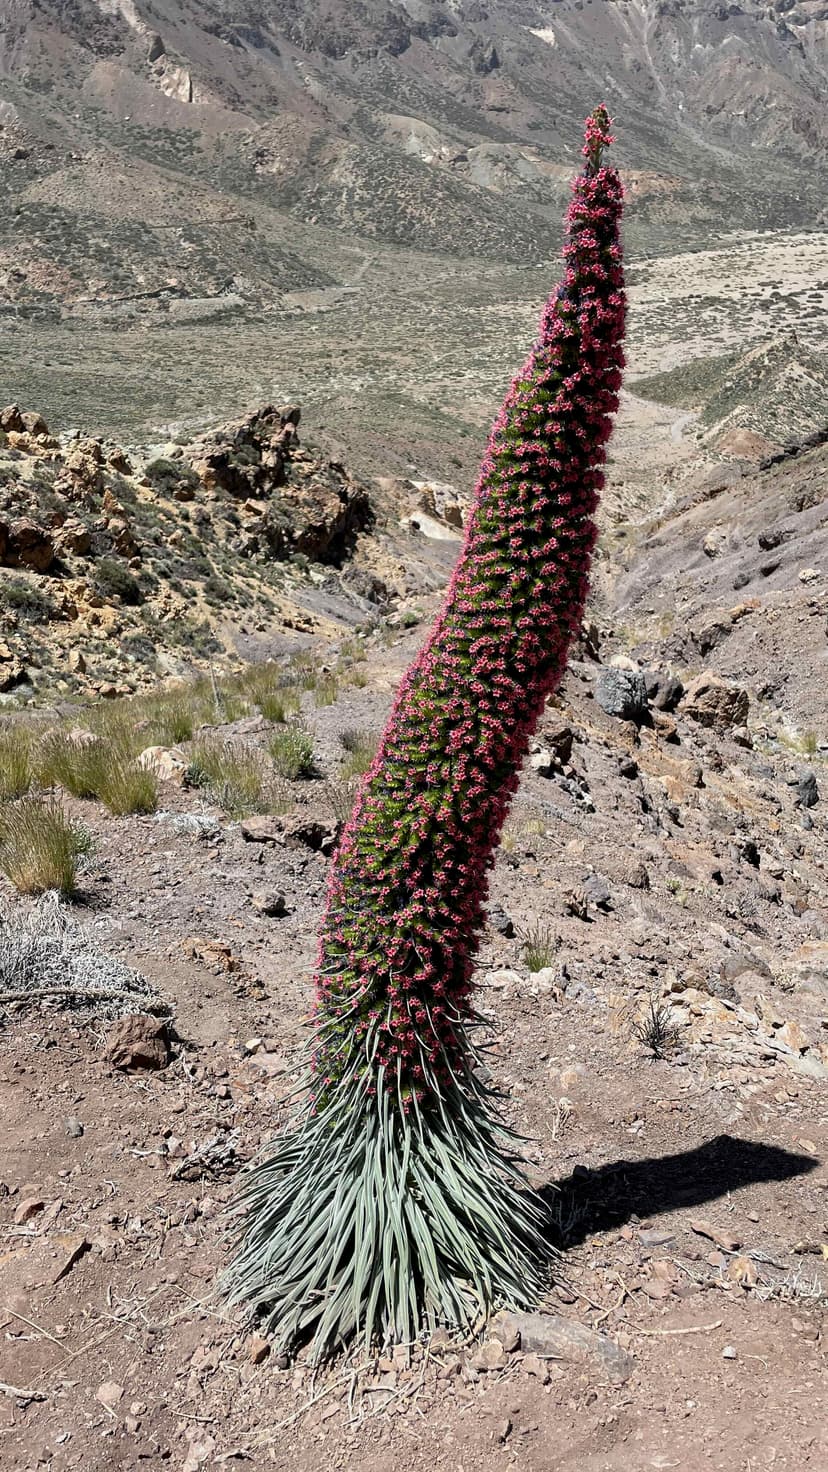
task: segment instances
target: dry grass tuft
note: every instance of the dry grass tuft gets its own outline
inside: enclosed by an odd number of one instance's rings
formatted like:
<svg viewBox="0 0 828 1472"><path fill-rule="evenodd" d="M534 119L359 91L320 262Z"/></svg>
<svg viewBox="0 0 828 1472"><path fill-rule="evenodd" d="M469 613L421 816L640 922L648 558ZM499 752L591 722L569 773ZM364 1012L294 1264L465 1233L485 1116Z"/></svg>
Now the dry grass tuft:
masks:
<svg viewBox="0 0 828 1472"><path fill-rule="evenodd" d="M0 868L20 894L39 894L53 890L69 895L76 893L78 861L90 848L89 834L70 821L61 806L54 801L26 797L6 806L0 814Z"/></svg>
<svg viewBox="0 0 828 1472"><path fill-rule="evenodd" d="M29 732L22 725L12 725L0 730L0 803L24 796L29 790L33 782L32 755L32 740Z"/></svg>

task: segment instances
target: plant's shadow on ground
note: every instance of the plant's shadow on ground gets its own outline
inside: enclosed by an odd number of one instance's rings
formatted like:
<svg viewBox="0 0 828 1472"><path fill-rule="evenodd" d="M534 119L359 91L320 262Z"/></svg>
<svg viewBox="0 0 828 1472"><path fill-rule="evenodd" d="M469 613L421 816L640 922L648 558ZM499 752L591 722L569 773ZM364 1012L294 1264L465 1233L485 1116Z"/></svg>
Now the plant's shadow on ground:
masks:
<svg viewBox="0 0 828 1472"><path fill-rule="evenodd" d="M643 1219L709 1202L745 1187L763 1182L782 1182L813 1171L820 1162L811 1157L766 1144L721 1135L694 1149L666 1156L610 1163L595 1170L577 1166L572 1175L543 1189L541 1196L553 1220L553 1236L556 1247L572 1248L597 1232L619 1227L635 1217Z"/></svg>

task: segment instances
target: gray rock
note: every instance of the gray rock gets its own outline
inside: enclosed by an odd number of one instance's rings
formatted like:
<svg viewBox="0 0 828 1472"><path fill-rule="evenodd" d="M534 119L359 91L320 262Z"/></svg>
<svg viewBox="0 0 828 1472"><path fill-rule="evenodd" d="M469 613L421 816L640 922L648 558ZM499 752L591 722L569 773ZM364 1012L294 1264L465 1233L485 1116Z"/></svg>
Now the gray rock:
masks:
<svg viewBox="0 0 828 1472"><path fill-rule="evenodd" d="M604 1372L614 1384L624 1384L633 1373L635 1362L630 1354L608 1337L586 1326L556 1314L511 1312L502 1311L495 1316L492 1325L493 1332L501 1341L504 1335L519 1334L522 1351L578 1364L595 1366Z"/></svg>
<svg viewBox="0 0 828 1472"><path fill-rule="evenodd" d="M582 886L584 895L588 902L599 908L606 909L611 905L611 895L608 882L604 876L598 873L588 875Z"/></svg>
<svg viewBox="0 0 828 1472"><path fill-rule="evenodd" d="M285 896L281 891L271 890L258 890L251 897L254 908L262 914L270 917L281 918L288 914L288 910Z"/></svg>
<svg viewBox="0 0 828 1472"><path fill-rule="evenodd" d="M648 706L647 689L644 675L640 672L607 667L601 670L595 685L595 699L602 709L611 716L641 724L646 716Z"/></svg>
<svg viewBox="0 0 828 1472"><path fill-rule="evenodd" d="M684 686L680 679L669 671L651 669L644 671L644 676L647 693L650 703L658 709L669 712L676 708L684 693Z"/></svg>
<svg viewBox="0 0 828 1472"><path fill-rule="evenodd" d="M554 709L548 709L544 717L541 734L545 742L551 747L561 766L565 766L571 758L574 736L573 728L564 721Z"/></svg>
<svg viewBox="0 0 828 1472"><path fill-rule="evenodd" d="M713 976L708 979L707 990L709 995L734 1005L740 1005L741 997L734 985L723 977Z"/></svg>
<svg viewBox="0 0 828 1472"><path fill-rule="evenodd" d="M550 748L539 742L534 742L530 754L529 763L532 770L544 777L551 777L556 769L558 763L554 753Z"/></svg>
<svg viewBox="0 0 828 1472"><path fill-rule="evenodd" d="M499 905L494 905L489 909L488 916L489 924L492 929L506 938L512 938L515 934L515 929L513 921L506 911Z"/></svg>
<svg viewBox="0 0 828 1472"><path fill-rule="evenodd" d="M803 808L811 808L819 802L819 789L816 774L812 769L805 769L798 775L797 786L797 804Z"/></svg>
<svg viewBox="0 0 828 1472"><path fill-rule="evenodd" d="M79 1138L83 1136L84 1132L84 1127L80 1120L75 1117L68 1117L65 1122L65 1133L68 1138Z"/></svg>
<svg viewBox="0 0 828 1472"><path fill-rule="evenodd" d="M581 980L573 979L567 982L565 989L566 996L569 1001L574 1001L590 1006L598 1003L598 998L594 990Z"/></svg>

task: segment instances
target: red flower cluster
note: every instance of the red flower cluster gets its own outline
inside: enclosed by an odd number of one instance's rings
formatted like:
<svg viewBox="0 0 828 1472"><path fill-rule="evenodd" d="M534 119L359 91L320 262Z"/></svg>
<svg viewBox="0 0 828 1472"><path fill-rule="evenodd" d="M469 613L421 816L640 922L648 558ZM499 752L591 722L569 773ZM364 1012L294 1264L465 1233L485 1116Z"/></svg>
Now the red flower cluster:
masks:
<svg viewBox="0 0 828 1472"><path fill-rule="evenodd" d="M622 381L625 302L619 226L624 192L617 172L601 163L602 150L612 141L607 110L601 106L586 122L583 169L572 185L563 279L542 314L539 339L511 387L491 432L461 556L435 627L404 682L334 863L320 944L315 1067L320 1098L357 1064L368 1090L393 1086L408 1107L427 1098L429 1081L462 1076L467 1066L458 1032L469 1013L469 991L493 856L531 737L546 699L563 675L570 641L580 627L596 530L593 518L603 483L601 468Z"/></svg>

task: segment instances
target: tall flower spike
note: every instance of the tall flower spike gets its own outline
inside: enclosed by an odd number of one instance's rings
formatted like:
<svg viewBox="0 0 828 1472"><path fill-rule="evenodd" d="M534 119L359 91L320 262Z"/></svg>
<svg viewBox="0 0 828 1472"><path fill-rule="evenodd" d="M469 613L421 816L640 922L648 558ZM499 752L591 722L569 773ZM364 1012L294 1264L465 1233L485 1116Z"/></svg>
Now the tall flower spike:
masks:
<svg viewBox="0 0 828 1472"><path fill-rule="evenodd" d="M513 383L491 431L461 556L433 632L403 681L374 763L367 774L334 862L320 941L316 1007L309 1061L290 1127L243 1176L237 1206L238 1246L222 1285L229 1299L257 1312L282 1349L310 1338L317 1358L359 1336L366 1341L409 1341L426 1324L466 1325L497 1303L530 1306L543 1292L550 1260L543 1211L526 1187L512 1137L476 1067L471 981L493 856L530 740L547 697L560 681L585 602L605 450L621 382L625 303L619 225L624 194L618 174L601 160L612 138L607 110L599 106L586 122L583 168L572 184L562 280L543 311L538 341Z"/></svg>

